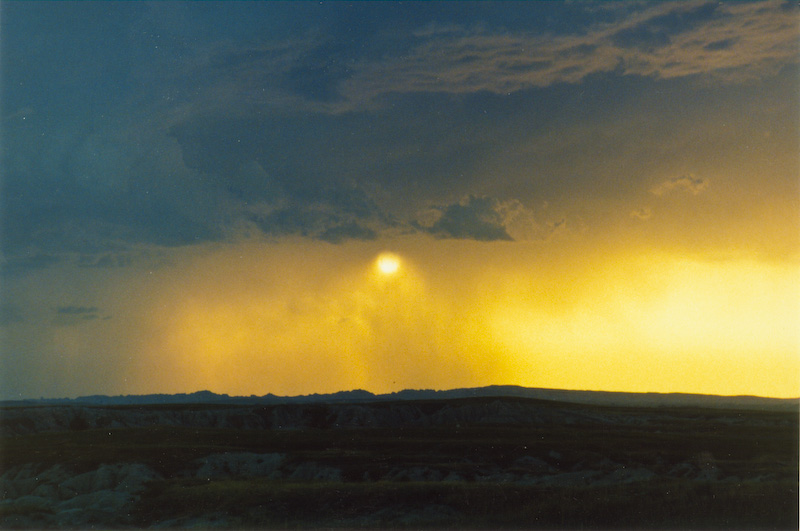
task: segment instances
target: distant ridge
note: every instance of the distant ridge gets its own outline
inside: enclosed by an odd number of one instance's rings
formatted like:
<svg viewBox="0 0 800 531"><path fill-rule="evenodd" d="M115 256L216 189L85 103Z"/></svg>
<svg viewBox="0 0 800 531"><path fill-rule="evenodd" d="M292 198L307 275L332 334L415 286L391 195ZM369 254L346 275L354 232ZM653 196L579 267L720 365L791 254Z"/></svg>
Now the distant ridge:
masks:
<svg viewBox="0 0 800 531"><path fill-rule="evenodd" d="M231 396L204 390L192 393L129 395L93 395L75 398L8 400L0 401L0 406L10 407L56 405L109 406L175 404L268 405L280 404L335 403L429 400L471 398L513 397L546 400L579 404L632 407L690 407L786 411L797 410L800 406L800 398L783 399L752 396L728 396L676 393L639 393L532 388L510 385L494 385L484 387L443 390L417 390L409 389L386 394L376 394L363 390L353 390L327 394L316 394L297 396L279 396L271 394L260 396Z"/></svg>

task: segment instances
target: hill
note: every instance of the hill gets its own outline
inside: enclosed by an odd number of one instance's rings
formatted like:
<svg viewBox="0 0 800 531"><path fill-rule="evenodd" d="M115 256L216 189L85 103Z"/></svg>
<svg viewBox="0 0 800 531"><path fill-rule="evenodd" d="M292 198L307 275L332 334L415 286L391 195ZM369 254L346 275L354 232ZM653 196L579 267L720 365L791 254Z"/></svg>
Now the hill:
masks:
<svg viewBox="0 0 800 531"><path fill-rule="evenodd" d="M488 398L517 397L582 404L634 407L701 407L705 408L792 411L798 408L800 399L783 399L752 396L727 396L679 393L639 393L531 388L509 385L494 385L485 387L444 390L417 390L411 389L385 394L376 394L363 390L353 390L327 394L317 394L294 396L278 396L273 394L244 396L230 396L205 390L192 393L131 395L95 395L72 398L16 400L0 401L0 406L86 405L101 406L126 405L193 404L260 405L325 403L355 403L403 400L407 401L467 398Z"/></svg>

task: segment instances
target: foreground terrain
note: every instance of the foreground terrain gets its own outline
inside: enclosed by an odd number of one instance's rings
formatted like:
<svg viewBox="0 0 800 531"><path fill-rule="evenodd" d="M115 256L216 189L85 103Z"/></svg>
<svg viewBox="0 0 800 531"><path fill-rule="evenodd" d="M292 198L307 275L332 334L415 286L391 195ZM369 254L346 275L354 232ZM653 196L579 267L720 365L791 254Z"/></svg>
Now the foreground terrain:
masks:
<svg viewBox="0 0 800 531"><path fill-rule="evenodd" d="M260 405L178 404L135 406L75 406L5 407L2 412L2 462L0 469L0 528L93 527L212 527L243 528L273 527L464 528L764 528L798 529L798 412L677 407L629 407L574 404L514 396L428 400Z"/></svg>

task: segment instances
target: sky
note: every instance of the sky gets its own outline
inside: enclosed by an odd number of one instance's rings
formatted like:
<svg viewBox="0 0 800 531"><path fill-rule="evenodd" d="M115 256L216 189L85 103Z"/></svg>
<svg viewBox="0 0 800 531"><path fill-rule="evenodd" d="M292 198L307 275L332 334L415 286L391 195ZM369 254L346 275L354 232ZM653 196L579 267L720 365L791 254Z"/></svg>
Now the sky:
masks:
<svg viewBox="0 0 800 531"><path fill-rule="evenodd" d="M0 15L0 399L210 391L235 395L296 395L362 389L378 393L505 384L564 389L799 397L800 377L800 10L796 2L152 2L3 2Z"/></svg>

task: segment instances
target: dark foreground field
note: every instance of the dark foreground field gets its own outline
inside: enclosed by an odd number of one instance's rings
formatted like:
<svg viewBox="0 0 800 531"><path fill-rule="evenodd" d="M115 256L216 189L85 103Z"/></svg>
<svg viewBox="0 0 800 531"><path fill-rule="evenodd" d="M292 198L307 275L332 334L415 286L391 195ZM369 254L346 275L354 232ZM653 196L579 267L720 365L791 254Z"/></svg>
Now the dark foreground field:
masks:
<svg viewBox="0 0 800 531"><path fill-rule="evenodd" d="M3 411L0 528L174 527L279 528L329 527L365 528L637 528L798 529L798 412L677 408L630 408L591 406L516 398L469 399L364 403L237 406L184 405L99 407L62 406L7 408Z"/></svg>

